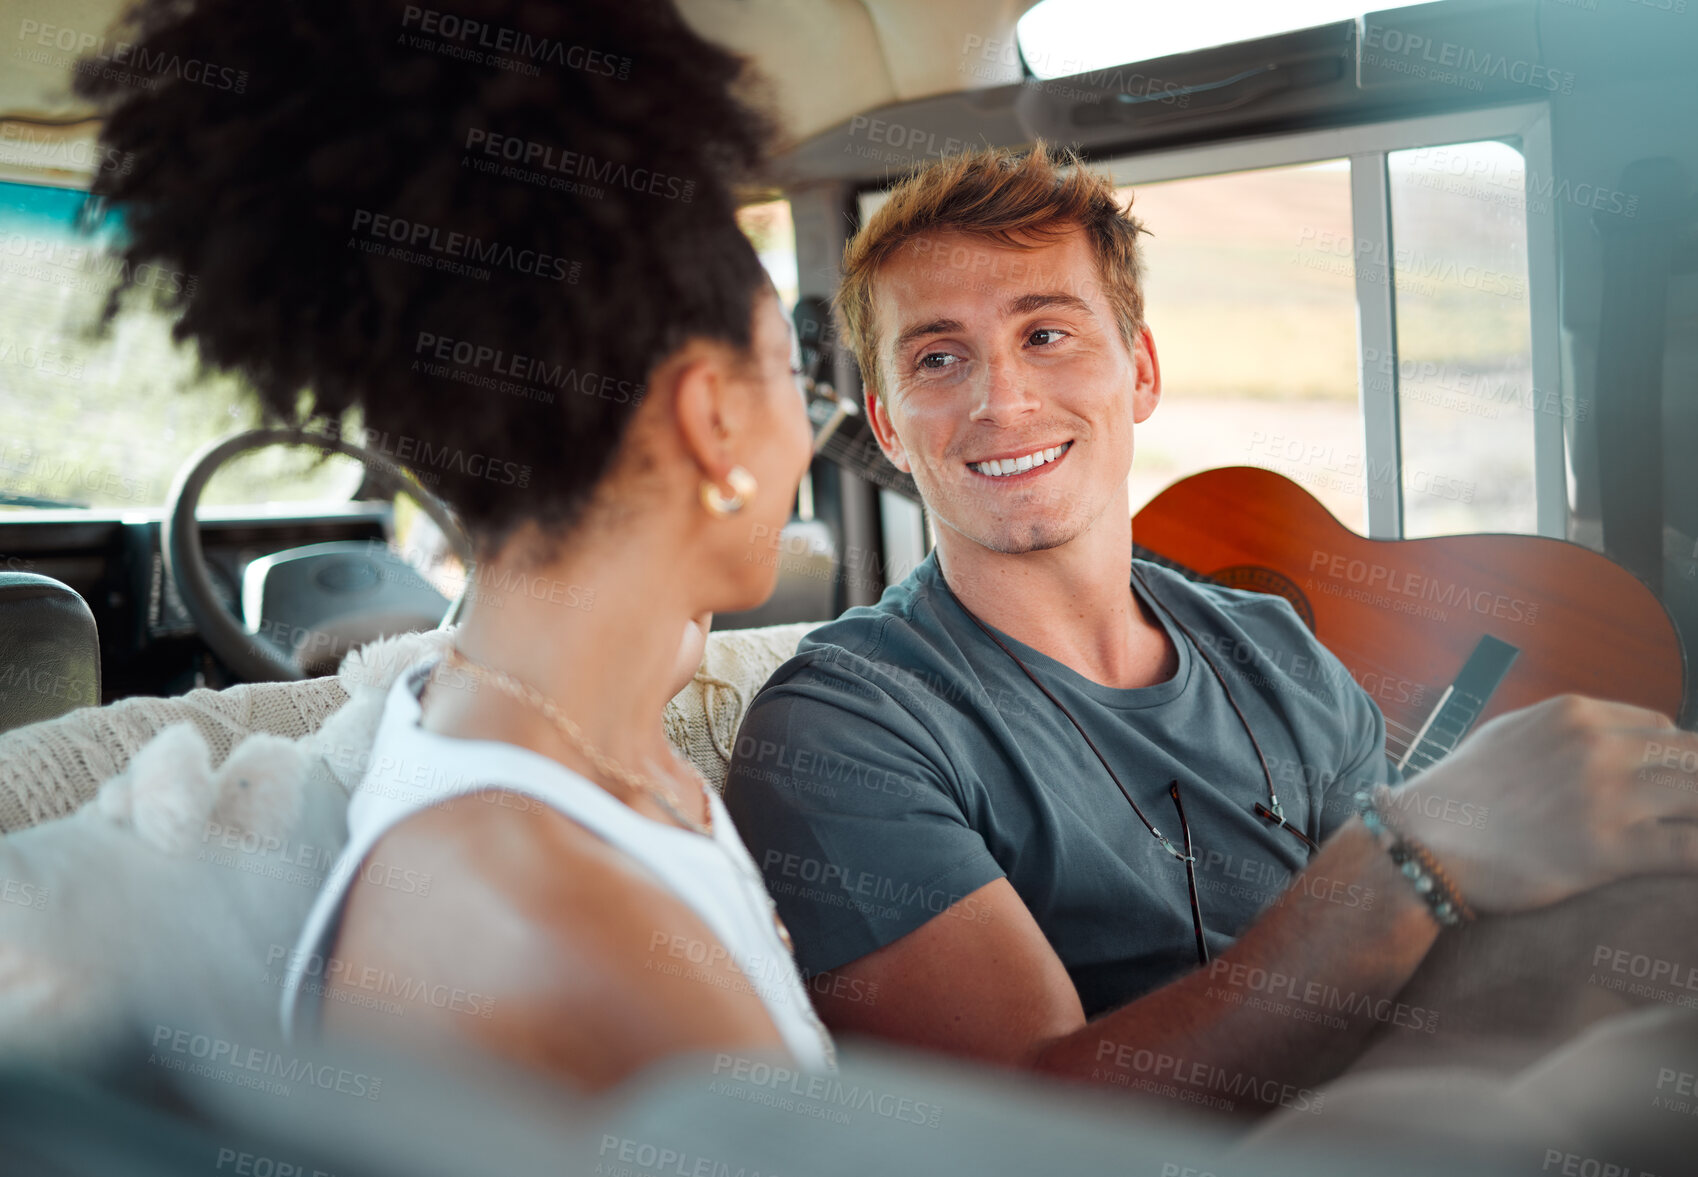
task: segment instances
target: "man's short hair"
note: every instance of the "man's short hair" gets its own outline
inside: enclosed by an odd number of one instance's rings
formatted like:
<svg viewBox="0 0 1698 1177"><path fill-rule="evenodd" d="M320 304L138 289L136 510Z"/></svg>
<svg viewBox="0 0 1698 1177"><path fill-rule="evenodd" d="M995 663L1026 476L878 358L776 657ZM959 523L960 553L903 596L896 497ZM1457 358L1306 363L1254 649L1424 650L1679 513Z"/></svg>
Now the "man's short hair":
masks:
<svg viewBox="0 0 1698 1177"><path fill-rule="evenodd" d="M1052 151L1041 140L1024 156L1008 149L981 149L954 156L919 170L891 190L888 200L846 246L841 285L836 300L846 339L858 361L865 385L882 398L878 375L879 332L874 303L874 285L880 268L905 244L932 232L953 231L1018 246L1033 238L1054 238L1075 227L1083 228L1095 256L1097 275L1129 349L1143 328L1142 256L1137 237L1146 230L1130 213L1130 200L1123 207L1108 176L1089 171L1071 150ZM938 264L960 269L963 283L990 281L1006 284L1009 277L985 271L986 257L959 249L937 254Z"/></svg>

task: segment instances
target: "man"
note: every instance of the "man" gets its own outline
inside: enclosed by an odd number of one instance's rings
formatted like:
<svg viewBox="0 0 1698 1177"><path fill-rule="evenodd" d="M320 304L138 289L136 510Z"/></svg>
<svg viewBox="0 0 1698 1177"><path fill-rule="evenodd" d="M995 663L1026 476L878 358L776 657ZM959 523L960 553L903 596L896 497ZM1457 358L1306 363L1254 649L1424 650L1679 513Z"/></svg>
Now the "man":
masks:
<svg viewBox="0 0 1698 1177"><path fill-rule="evenodd" d="M1023 158L988 150L942 162L902 183L847 250L840 308L867 386L866 414L889 460L914 476L937 528L937 550L880 601L815 631L758 696L740 732L726 797L789 927L827 1025L954 1054L1129 1087L1232 1093L1231 1103L1276 1105L1337 1072L1384 1026L1422 1027L1431 1015L1393 1000L1448 921L1538 907L1627 875L1698 868L1698 800L1690 791L1635 787L1648 742L1698 748L1665 717L1623 705L1564 698L1490 723L1447 760L1355 817L1355 794L1392 782L1379 710L1279 598L1195 584L1132 558L1127 481L1136 426L1156 409L1162 387L1154 340L1142 320L1137 226L1105 180L1039 148Z"/></svg>

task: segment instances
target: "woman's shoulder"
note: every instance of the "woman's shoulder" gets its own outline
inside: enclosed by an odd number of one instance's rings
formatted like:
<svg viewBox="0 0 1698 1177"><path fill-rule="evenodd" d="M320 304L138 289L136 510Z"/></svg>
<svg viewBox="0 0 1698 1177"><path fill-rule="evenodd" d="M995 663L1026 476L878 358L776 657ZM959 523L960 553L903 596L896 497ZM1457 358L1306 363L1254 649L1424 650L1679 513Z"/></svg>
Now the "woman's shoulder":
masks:
<svg viewBox="0 0 1698 1177"><path fill-rule="evenodd" d="M393 827L375 845L349 900L336 952L345 988L354 977L396 978L402 1013L436 1022L457 1035L492 1039L508 1054L519 1039L529 1060L570 1079L601 1086L704 1036L736 1032L734 1040L765 1045L777 1040L776 1029L758 998L735 987L735 967L701 918L654 873L566 816L519 794L492 791L438 804ZM354 1004L326 1002L326 1018L355 1018ZM624 1034L637 1010L654 1036ZM705 984L678 985L688 974Z"/></svg>
<svg viewBox="0 0 1698 1177"><path fill-rule="evenodd" d="M444 880L476 879L480 890L522 898L527 909L536 911L551 901L571 902L587 893L610 896L612 904L651 887L666 890L660 880L632 856L571 815L529 793L491 784L487 788L461 793L415 813L387 830L371 850L373 859L385 853L398 860L403 855L417 868Z"/></svg>

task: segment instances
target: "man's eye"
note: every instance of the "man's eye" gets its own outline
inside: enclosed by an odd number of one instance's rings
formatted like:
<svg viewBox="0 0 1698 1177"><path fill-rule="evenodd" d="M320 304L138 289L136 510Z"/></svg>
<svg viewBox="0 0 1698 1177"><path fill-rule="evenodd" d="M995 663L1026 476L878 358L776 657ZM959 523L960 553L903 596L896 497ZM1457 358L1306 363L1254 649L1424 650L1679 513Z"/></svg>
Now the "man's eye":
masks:
<svg viewBox="0 0 1698 1177"><path fill-rule="evenodd" d="M923 368L940 369L958 362L959 358L951 353L939 352L932 352L922 355L919 361L919 366Z"/></svg>
<svg viewBox="0 0 1698 1177"><path fill-rule="evenodd" d="M1065 336L1066 333L1059 329L1049 328L1041 328L1033 331L1028 337L1028 342L1041 346L1046 346ZM1051 339L1039 338L1045 336L1055 337Z"/></svg>

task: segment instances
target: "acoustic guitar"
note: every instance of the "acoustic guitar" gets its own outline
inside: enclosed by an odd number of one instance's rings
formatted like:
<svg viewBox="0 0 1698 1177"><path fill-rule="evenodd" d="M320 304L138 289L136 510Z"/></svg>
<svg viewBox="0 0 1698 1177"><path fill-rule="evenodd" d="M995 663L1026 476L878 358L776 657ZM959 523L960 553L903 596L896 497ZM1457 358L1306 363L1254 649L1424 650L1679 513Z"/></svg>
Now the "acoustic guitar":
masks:
<svg viewBox="0 0 1698 1177"><path fill-rule="evenodd" d="M1184 478L1159 494L1133 517L1134 554L1192 577L1283 596L1382 709L1388 726L1388 754L1411 774L1449 752L1474 725L1497 714L1570 692L1637 704L1677 718L1684 694L1684 659L1675 628L1657 597L1631 573L1596 552L1566 541L1526 535L1478 534L1391 541L1365 539L1344 526L1303 488L1278 473L1254 467L1228 467Z"/></svg>

